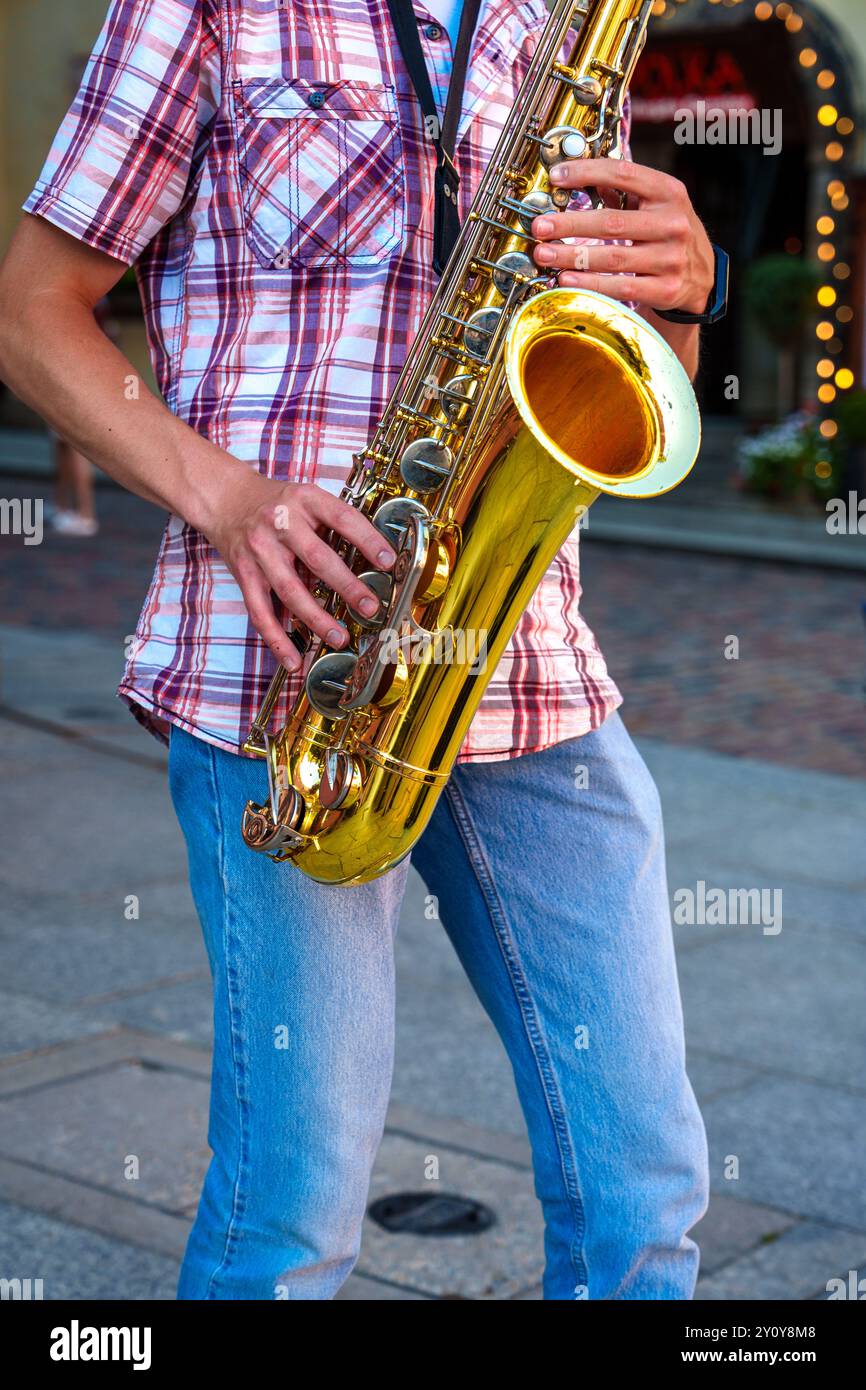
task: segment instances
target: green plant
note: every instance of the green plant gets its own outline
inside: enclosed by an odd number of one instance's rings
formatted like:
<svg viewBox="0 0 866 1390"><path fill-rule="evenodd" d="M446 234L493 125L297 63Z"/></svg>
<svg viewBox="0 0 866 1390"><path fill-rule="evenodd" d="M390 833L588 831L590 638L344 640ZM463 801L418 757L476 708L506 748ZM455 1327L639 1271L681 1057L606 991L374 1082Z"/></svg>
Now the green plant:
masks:
<svg viewBox="0 0 866 1390"><path fill-rule="evenodd" d="M749 491L766 496L790 499L803 494L820 499L835 495L841 474L842 461L838 451L830 448L820 434L817 419L801 411L740 444L738 459L744 487Z"/></svg>
<svg viewBox="0 0 866 1390"><path fill-rule="evenodd" d="M770 254L753 263L745 273L743 287L745 301L758 325L777 352L777 413L782 416L797 405L797 361L805 325L816 304L816 294L820 279L818 269L813 263L785 254Z"/></svg>
<svg viewBox="0 0 866 1390"><path fill-rule="evenodd" d="M770 254L756 261L746 270L743 287L745 299L767 337L780 349L789 348L793 340L799 336L815 304L815 295L820 282L820 273L814 263L786 254Z"/></svg>
<svg viewBox="0 0 866 1390"><path fill-rule="evenodd" d="M858 447L866 445L866 389L859 388L842 394L834 411L834 417L848 445Z"/></svg>

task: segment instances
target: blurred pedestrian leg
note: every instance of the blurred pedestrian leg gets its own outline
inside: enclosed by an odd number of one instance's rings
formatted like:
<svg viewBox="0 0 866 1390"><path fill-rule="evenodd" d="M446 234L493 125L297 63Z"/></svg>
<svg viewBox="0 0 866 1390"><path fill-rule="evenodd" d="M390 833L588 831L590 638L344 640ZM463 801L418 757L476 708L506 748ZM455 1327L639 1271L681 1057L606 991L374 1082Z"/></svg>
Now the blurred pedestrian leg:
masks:
<svg viewBox="0 0 866 1390"><path fill-rule="evenodd" d="M99 528L95 512L94 497L93 470L90 461L71 445L53 434L54 446L56 488L55 492L56 506L50 520L55 530L64 535L79 537L91 537L97 534Z"/></svg>

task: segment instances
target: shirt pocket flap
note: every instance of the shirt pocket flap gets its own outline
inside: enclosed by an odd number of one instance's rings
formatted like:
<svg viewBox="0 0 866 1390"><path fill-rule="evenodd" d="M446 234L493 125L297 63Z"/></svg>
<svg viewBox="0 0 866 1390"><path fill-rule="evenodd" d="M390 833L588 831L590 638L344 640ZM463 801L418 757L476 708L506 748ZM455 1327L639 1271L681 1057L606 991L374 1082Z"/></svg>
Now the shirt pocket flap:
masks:
<svg viewBox="0 0 866 1390"><path fill-rule="evenodd" d="M330 82L296 77L289 79L248 79L239 81L237 85L240 102L248 116L255 118L290 118L300 116L314 116L319 119L370 120L397 120L396 96L393 87L348 80Z"/></svg>

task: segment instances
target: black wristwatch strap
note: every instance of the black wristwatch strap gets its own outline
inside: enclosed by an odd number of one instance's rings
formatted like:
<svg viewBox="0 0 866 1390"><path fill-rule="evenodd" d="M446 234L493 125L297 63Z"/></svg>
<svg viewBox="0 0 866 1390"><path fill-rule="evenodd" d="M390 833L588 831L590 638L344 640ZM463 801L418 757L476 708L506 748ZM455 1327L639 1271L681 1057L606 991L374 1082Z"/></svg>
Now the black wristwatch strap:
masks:
<svg viewBox="0 0 866 1390"><path fill-rule="evenodd" d="M410 0L387 0L399 47L414 87L424 119L425 128L436 149L433 267L441 275L457 239L460 228L458 194L460 180L453 159L471 44L482 0L464 0L444 115L441 125L418 32L418 22Z"/></svg>
<svg viewBox="0 0 866 1390"><path fill-rule="evenodd" d="M658 317L674 323L707 325L715 323L724 317L727 308L729 273L729 258L727 253L717 245L713 243L715 267L714 285L704 311L698 314L677 310L653 310Z"/></svg>

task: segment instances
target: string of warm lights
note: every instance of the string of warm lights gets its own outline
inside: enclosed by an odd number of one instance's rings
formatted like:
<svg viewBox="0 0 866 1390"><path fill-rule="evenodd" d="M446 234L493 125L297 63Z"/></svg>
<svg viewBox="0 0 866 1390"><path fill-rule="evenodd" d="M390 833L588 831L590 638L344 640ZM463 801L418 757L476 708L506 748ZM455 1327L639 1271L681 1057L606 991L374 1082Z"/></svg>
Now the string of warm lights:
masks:
<svg viewBox="0 0 866 1390"><path fill-rule="evenodd" d="M837 436L839 427L828 408L836 401L839 393L851 389L855 383L854 373L847 367L838 367L834 360L845 350L842 335L855 318L854 307L844 301L844 288L852 274L850 265L837 254L841 217L849 207L849 197L845 181L836 175L827 181L825 193L828 209L817 218L815 230L820 238L815 252L826 279L817 291L817 307L823 312L815 328L819 354L816 366L818 400L825 409L819 427L821 436L829 442ZM848 143L855 132L854 118L840 111L832 96L838 77L831 67L823 65L815 47L804 41L804 46L799 49L798 60L804 75L813 75L817 95L816 120L827 134L823 154L829 172L846 161ZM800 34L806 27L806 18L785 0L775 4L761 0L753 6L755 19L763 22L780 21L791 35ZM654 0L653 14L662 17L679 11L690 0ZM816 477L827 478L832 474L832 464L824 458L815 465ZM707 0L710 4L733 8L752 0Z"/></svg>

